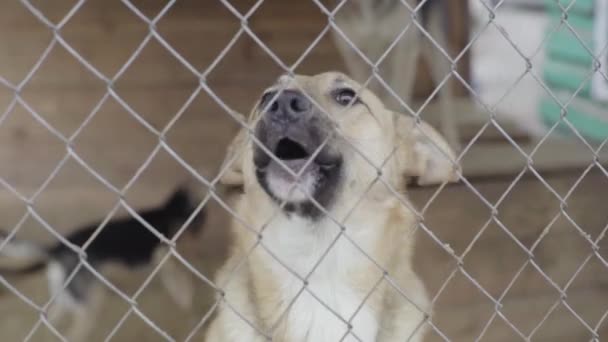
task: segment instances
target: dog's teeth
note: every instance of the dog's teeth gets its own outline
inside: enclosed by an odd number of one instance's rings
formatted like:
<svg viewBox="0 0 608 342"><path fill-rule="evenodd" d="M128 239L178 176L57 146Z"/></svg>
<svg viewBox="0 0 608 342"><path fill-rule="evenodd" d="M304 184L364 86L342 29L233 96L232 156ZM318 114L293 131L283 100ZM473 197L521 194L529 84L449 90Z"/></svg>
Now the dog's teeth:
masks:
<svg viewBox="0 0 608 342"><path fill-rule="evenodd" d="M324 170L328 170L332 169L337 165L333 164L319 164L319 167Z"/></svg>

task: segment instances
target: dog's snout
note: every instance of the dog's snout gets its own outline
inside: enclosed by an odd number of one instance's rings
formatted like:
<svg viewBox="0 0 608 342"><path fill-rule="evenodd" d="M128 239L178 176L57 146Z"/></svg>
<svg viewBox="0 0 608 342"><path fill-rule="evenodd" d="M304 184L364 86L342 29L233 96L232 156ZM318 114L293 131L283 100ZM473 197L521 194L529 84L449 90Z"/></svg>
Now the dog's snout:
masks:
<svg viewBox="0 0 608 342"><path fill-rule="evenodd" d="M312 104L306 96L299 91L286 90L278 94L273 94L268 101L273 101L270 103L265 103L266 112L272 121L281 122L293 122L299 120L304 116L311 111Z"/></svg>

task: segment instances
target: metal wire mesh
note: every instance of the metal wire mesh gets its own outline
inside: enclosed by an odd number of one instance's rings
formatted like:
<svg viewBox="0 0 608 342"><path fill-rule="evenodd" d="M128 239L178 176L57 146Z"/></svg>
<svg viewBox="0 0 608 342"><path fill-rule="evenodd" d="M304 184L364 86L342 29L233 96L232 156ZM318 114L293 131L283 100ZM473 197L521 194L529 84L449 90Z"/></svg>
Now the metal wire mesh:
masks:
<svg viewBox="0 0 608 342"><path fill-rule="evenodd" d="M29 0L21 0L22 5L53 33L52 39L29 72L19 83L12 83L0 75L0 84L14 92L12 100L0 118L0 125L18 105L26 109L32 117L65 145L65 155L39 188L30 196L24 195L0 176L0 184L27 204L27 211L10 234L16 235L28 218L33 218L58 240L80 255L79 265L68 278L65 286L81 268L87 269L102 283L130 306L105 339L111 340L130 315L136 315L165 339L170 341L175 340L138 307L138 298L167 260L173 256L194 274L220 294L223 284L218 284L194 267L177 251L175 243L188 223L171 239L166 238L140 216L123 198L160 151L167 152L197 180L211 190L198 207L197 212L211 200L215 200L239 222L259 236L253 249L260 248L273 255L263 241L264 228L260 231L249 226L217 193L218 182L231 161L223 167L213 179L205 179L166 141L166 135L199 93L205 92L236 122L244 129L251 131L255 123L248 123L208 84L207 79L241 36L249 36L286 75L297 74L298 68L325 35L331 32L345 41L352 50L369 67L369 76L362 86L367 87L371 81L377 82L408 114L418 118L434 96L452 79L459 81L476 101L489 113L487 122L473 138L463 147L454 163L459 163L477 142L483 131L492 126L526 159L526 164L497 202L487 200L463 174L459 174L460 181L483 202L492 215L462 253L458 253L433 232L422 219L418 229L455 260L456 266L432 297L433 305L456 274L461 274L496 306L477 339L482 339L485 332L495 320L502 320L524 341L532 340L536 331L558 306L565 307L588 331L594 341L599 341L598 329L608 315L607 310L596 324L587 323L568 303L567 286L561 287L547 275L534 258L535 249L546 234L540 235L530 248L523 244L499 218L499 206L525 173L530 172L560 201L561 208L552 221L559 216L566 217L590 247L589 255L570 278L575 279L592 257L608 267L608 262L599 252L599 241L604 237L607 227L594 240L565 210L570 194L592 168L597 168L608 177L608 170L600 163L598 154L605 144L605 139L599 146L593 147L569 120L567 113L570 102L583 89L583 82L565 103L554 95L533 65L532 60L542 50L542 44L530 55L523 52L496 21L496 11L504 1L491 5L479 0L487 12L487 20L459 53L454 57L429 34L419 18L424 1L416 5L403 0L399 4L407 9L412 18L411 25L407 25L377 60L372 60L353 43L334 18L349 0L342 0L329 4L316 0L311 1L327 18L327 23L316 38L293 64L287 65L249 26L249 21L265 0L259 0L245 13L240 12L229 0L221 0L221 4L240 22L240 28L208 67L201 71L174 48L157 29L157 24L178 1L170 0L156 16L150 18L128 0L121 1L148 29L147 34L122 67L114 75L106 75L79 53L62 35L62 29L87 1L83 0L76 2L61 20L55 24ZM503 97L507 96L525 76L531 76L562 108L561 120L552 126L531 152L525 152L496 119L496 104L484 102L473 88L457 70L456 66L488 26L497 29L521 58L526 67ZM31 106L22 95L23 89L57 46L64 48L91 74L105 84L105 93L76 131L68 137L60 132ZM130 180L121 188L116 187L84 160L74 148L76 138L94 117L103 104L111 99L120 104L132 118L136 120L157 138L156 146ZM34 205L38 197L69 160L74 160L121 199L111 210L88 242L80 247L70 243L38 213ZM138 58L145 47L152 41L157 42L199 81L197 88L165 127L161 130L157 129L127 103L115 89L114 84ZM120 208L126 208L129 214L139 221L168 247L168 252L132 296L124 293L87 262L86 248ZM380 66L402 35L409 30L415 30L441 52L451 67L427 101L417 111L391 88L391 84L380 75ZM469 270L463 267L465 258L490 224L496 224L527 255L527 259L500 296L491 295ZM586 146L594 157L594 161L577 180L566 195L559 195L537 170L534 161L537 150L560 124L566 125L579 141ZM529 333L521 331L502 311L502 301L521 273L530 266L536 269L560 295L537 326ZM277 257L277 261L303 283L299 294L307 292L348 327L359 310L350 317L341 317L335 309L325 303L307 287L308 279L327 254L339 240L346 239L382 271L382 275L361 304L360 308L381 282L385 282L407 298L388 271L384 269L351 238L344 223L358 204L342 219L335 218L310 196L311 201L331 220L342 229L308 273L303 275L293 271ZM42 306L35 303L4 278L0 276L0 283L39 313L39 319L25 339L30 340L40 325L44 325L61 340L66 339L48 319L48 308L56 298L52 297ZM568 21L568 13L574 1L568 5L558 4L562 12L561 27L570 31L593 58L594 68L587 76L587 80L598 73L606 80L600 59L606 47L598 54L585 43ZM379 175L370 186L380 182L419 218L423 219L427 208L444 189L445 184L437 188L425 207L420 210L413 208L401 193ZM452 339L436 325L430 312L424 312L426 319L420 326L428 326L442 339L448 341ZM217 301L195 327L187 339L194 337L223 301L220 295ZM343 336L360 340L351 329ZM379 171L384 163L377 165L367 159ZM253 322L248 322L254 329L258 329ZM292 306L296 296L283 314ZM263 336L269 332L258 330ZM546 227L547 233L551 226L550 222ZM266 219L269 223L274 216Z"/></svg>

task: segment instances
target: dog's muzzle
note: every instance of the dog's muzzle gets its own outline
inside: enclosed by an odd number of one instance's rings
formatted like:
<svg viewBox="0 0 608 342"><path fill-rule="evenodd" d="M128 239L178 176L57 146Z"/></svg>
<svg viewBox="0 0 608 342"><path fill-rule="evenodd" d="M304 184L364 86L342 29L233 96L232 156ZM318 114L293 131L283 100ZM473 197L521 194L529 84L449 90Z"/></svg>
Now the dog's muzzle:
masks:
<svg viewBox="0 0 608 342"><path fill-rule="evenodd" d="M255 146L254 151L254 162L260 184L273 198L284 201L298 203L310 201L310 197L325 201L330 197L327 192L335 192L335 186L329 183L337 183L342 157L332 146L330 126L322 114L303 93L293 90L285 90L278 94L274 92L266 94L259 105L262 116L256 127L255 133L258 140L265 147ZM293 185L298 182L298 186ZM272 156L267 151L271 152Z"/></svg>

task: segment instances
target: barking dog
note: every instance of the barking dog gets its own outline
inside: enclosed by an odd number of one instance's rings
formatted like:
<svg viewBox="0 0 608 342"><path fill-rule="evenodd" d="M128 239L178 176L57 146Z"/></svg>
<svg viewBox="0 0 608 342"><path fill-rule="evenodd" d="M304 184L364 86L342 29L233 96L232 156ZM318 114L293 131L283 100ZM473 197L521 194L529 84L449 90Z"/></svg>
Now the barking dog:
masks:
<svg viewBox="0 0 608 342"><path fill-rule="evenodd" d="M229 260L218 273L215 284L224 291L218 314L207 331L207 342L259 341L263 340L328 342L332 341L421 341L431 308L424 287L412 267L416 217L406 199L394 190L405 190L406 177L416 177L419 184L431 184L457 180L453 152L443 138L427 124L388 110L375 95L344 75L332 72L311 76L280 77L276 85L265 92L251 114L253 133L239 132L229 149L225 174L222 180L229 185L243 185L244 192L238 199L236 206L237 217L231 231L234 242Z"/></svg>
<svg viewBox="0 0 608 342"><path fill-rule="evenodd" d="M79 262L79 255L69 247L61 242L47 247L38 245L27 241L11 240L6 241L7 234L3 233L0 242L5 244L0 253L6 257L13 259L25 259L31 263L23 268L1 269L0 275L6 276L25 275L46 268L49 288L52 294L57 296L51 308L50 317L56 322L68 310L74 315L70 329L67 333L68 340L84 340L95 321L95 312L100 303L101 288L92 273L83 267L79 269L72 279L66 284ZM150 264L154 258L161 257L163 242L134 217L109 221L86 248L87 261L92 267L101 272L108 266L115 265L133 268ZM166 238L171 239L194 212L198 203L191 192L179 188L162 206L141 212L140 216ZM183 272L178 272L178 266L167 262L161 269L160 277L170 294L179 306L186 307L190 304L193 288ZM65 238L75 246L83 246L98 228L99 222L76 230ZM187 232L198 233L205 217L201 209L196 215L187 228Z"/></svg>

